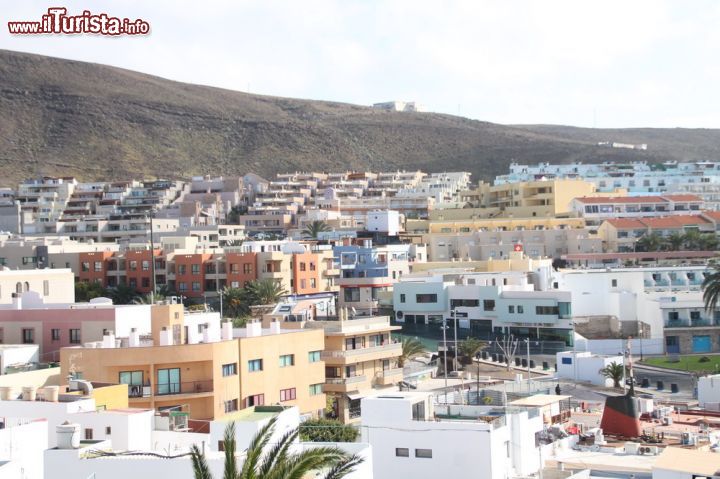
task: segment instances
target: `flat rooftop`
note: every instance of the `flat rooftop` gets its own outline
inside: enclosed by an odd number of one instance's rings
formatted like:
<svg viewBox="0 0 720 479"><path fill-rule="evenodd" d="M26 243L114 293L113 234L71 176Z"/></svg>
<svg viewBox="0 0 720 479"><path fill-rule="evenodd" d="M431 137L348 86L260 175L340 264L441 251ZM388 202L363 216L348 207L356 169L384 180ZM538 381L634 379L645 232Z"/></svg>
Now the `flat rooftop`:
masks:
<svg viewBox="0 0 720 479"><path fill-rule="evenodd" d="M536 394L536 395L525 397L508 403L508 405L528 407L540 407L549 405L564 400L570 399L573 396L542 394Z"/></svg>
<svg viewBox="0 0 720 479"><path fill-rule="evenodd" d="M226 422L234 421L249 422L257 422L266 419L270 419L283 412L285 408L281 406L255 406L257 407L243 409L233 413L225 415L217 421Z"/></svg>

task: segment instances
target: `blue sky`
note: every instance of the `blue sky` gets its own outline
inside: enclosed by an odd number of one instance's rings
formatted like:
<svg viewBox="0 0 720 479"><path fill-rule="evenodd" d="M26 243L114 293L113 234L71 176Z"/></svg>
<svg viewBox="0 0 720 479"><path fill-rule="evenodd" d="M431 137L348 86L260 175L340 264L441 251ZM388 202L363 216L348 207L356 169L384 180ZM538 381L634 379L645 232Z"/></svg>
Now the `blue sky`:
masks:
<svg viewBox="0 0 720 479"><path fill-rule="evenodd" d="M604 127L720 127L720 2L699 0L691 2L654 0L612 1L392 1L328 0L248 1L238 0L197 2L155 0L22 2L3 0L0 48L108 64L177 80L263 94L367 104L393 99L418 101L431 110L500 123L546 123ZM6 21L39 19L49 6L66 6L72 14L86 9L119 17L142 18L152 25L148 37L46 36L11 36L7 31Z"/></svg>

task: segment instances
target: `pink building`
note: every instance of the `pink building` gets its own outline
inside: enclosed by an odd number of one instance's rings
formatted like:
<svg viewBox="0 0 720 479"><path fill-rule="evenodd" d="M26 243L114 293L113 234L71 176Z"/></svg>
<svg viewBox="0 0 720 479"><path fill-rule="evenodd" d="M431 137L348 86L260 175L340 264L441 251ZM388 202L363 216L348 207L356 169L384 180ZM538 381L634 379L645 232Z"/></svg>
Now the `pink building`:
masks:
<svg viewBox="0 0 720 479"><path fill-rule="evenodd" d="M36 292L23 293L22 298L14 298L13 304L0 310L0 344L38 344L40 362L54 361L59 360L59 352L60 348L96 341L102 341L104 333L112 331L117 337L128 337L132 327L140 334L151 334L151 305L113 305L109 299L99 298L89 303L57 304L45 304Z"/></svg>

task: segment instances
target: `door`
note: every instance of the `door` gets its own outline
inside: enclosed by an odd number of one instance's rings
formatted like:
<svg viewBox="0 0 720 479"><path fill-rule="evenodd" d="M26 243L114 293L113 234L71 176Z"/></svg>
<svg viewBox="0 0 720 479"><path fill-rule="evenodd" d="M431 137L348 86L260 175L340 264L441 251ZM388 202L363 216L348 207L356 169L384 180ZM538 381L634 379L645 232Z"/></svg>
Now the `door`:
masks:
<svg viewBox="0 0 720 479"><path fill-rule="evenodd" d="M712 348L711 336L705 335L700 336L695 334L692 339L692 353L707 353L711 352Z"/></svg>
<svg viewBox="0 0 720 479"><path fill-rule="evenodd" d="M180 393L180 368L173 368L171 369L159 369L157 372L157 394L161 395L166 394L176 394Z"/></svg>

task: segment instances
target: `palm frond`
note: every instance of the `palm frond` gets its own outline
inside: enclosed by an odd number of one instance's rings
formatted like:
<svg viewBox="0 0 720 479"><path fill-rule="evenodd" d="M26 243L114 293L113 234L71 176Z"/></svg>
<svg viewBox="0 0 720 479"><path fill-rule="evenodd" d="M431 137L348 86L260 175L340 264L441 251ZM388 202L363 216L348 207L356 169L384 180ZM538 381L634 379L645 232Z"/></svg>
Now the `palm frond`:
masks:
<svg viewBox="0 0 720 479"><path fill-rule="evenodd" d="M235 422L230 422L226 427L223 441L225 457L224 472L223 479L237 479L238 473L237 460L235 456L236 449L235 426Z"/></svg>
<svg viewBox="0 0 720 479"><path fill-rule="evenodd" d="M275 425L277 421L277 417L273 417L268 423L259 430L252 439L248 447L245 460L242 467L239 478L248 479L252 479L257 477L257 469L264 450L270 439L274 430Z"/></svg>
<svg viewBox="0 0 720 479"><path fill-rule="evenodd" d="M193 470L193 474L195 479L212 479L212 475L210 471L204 453L195 445L191 446L191 459Z"/></svg>
<svg viewBox="0 0 720 479"><path fill-rule="evenodd" d="M324 477L324 479L340 479L355 471L355 468L364 462L364 458L356 454L354 454L346 459L338 462L337 464L330 469Z"/></svg>
<svg viewBox="0 0 720 479"><path fill-rule="evenodd" d="M267 452L261 465L260 464L259 473L260 477L266 477L278 463L279 464L283 463L287 460L289 448L298 435L298 429L293 429L284 434L276 444Z"/></svg>

